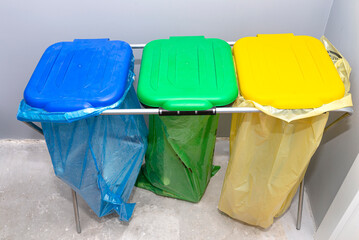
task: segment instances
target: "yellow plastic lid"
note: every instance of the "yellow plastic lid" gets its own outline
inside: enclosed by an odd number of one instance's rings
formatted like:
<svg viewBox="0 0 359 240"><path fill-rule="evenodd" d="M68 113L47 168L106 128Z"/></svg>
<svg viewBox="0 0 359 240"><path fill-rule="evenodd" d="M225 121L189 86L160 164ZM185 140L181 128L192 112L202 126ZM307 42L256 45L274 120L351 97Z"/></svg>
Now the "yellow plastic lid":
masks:
<svg viewBox="0 0 359 240"><path fill-rule="evenodd" d="M295 36L292 34L272 34L264 35L260 34L255 37L246 37L239 40L234 44L233 51L241 95L248 100L252 100L262 105L271 106L280 109L294 109L315 108L343 97L345 93L344 85L324 46L318 39L308 36Z"/></svg>

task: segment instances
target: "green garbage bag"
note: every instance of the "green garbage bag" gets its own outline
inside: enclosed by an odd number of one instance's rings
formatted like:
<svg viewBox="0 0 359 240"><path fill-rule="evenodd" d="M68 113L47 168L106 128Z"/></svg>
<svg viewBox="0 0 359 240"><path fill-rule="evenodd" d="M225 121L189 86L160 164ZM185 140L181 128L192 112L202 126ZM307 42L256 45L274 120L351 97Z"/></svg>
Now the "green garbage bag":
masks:
<svg viewBox="0 0 359 240"><path fill-rule="evenodd" d="M158 116L157 115L149 117L149 143L145 159L145 164L142 166L140 174L137 180L136 186L149 190L159 195L176 198L193 202L198 202L202 198L211 177L219 170L219 166L212 166L213 156L215 145L218 122L218 115L184 116Z"/></svg>

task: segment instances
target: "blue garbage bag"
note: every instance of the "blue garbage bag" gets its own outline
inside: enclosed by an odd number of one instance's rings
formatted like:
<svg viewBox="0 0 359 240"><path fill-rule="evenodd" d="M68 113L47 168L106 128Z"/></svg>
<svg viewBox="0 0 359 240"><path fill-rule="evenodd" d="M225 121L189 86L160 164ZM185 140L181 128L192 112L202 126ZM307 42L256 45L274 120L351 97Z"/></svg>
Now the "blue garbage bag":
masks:
<svg viewBox="0 0 359 240"><path fill-rule="evenodd" d="M125 109L141 107L132 84L135 75L130 70L125 93L120 100L110 106L98 108L90 108L73 112L62 113L54 112L47 112L41 109L30 107L23 99L20 105L18 113L18 120L25 121L37 121L41 122L46 142L53 164L55 174L79 193L95 213L100 217L104 216L113 212L117 212L121 221L129 221L134 209L135 203L127 203L139 172L147 146L147 137L148 131L143 116L139 115L124 115L112 116L100 115L103 110L117 108Z"/></svg>

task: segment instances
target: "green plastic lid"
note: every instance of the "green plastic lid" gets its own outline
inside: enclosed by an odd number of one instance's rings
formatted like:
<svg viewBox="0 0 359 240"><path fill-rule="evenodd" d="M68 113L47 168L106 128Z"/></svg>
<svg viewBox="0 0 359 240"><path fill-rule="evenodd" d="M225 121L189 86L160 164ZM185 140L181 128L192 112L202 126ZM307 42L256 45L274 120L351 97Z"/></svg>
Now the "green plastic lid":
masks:
<svg viewBox="0 0 359 240"><path fill-rule="evenodd" d="M206 39L203 37L170 37L170 39L164 39L152 41L145 46L143 53L137 93L140 101L145 105L152 107L161 107L167 110L185 111L204 110L217 106L223 106L232 103L236 98L238 94L238 90L231 48L225 41L218 39Z"/></svg>

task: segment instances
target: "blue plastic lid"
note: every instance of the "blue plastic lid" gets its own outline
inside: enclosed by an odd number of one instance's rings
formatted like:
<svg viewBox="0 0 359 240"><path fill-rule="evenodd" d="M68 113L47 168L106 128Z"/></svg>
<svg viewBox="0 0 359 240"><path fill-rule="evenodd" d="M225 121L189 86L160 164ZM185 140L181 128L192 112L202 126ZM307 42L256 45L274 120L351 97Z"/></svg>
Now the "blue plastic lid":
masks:
<svg viewBox="0 0 359 240"><path fill-rule="evenodd" d="M67 112L96 107L104 107L112 104L118 101L123 95L125 90L130 67L131 67L132 51L130 45L122 41L109 41L109 39L95 39L93 40L75 40L72 42L62 42L54 44L47 49L40 60L24 92L24 98L27 104L33 107L40 108L50 112Z"/></svg>

